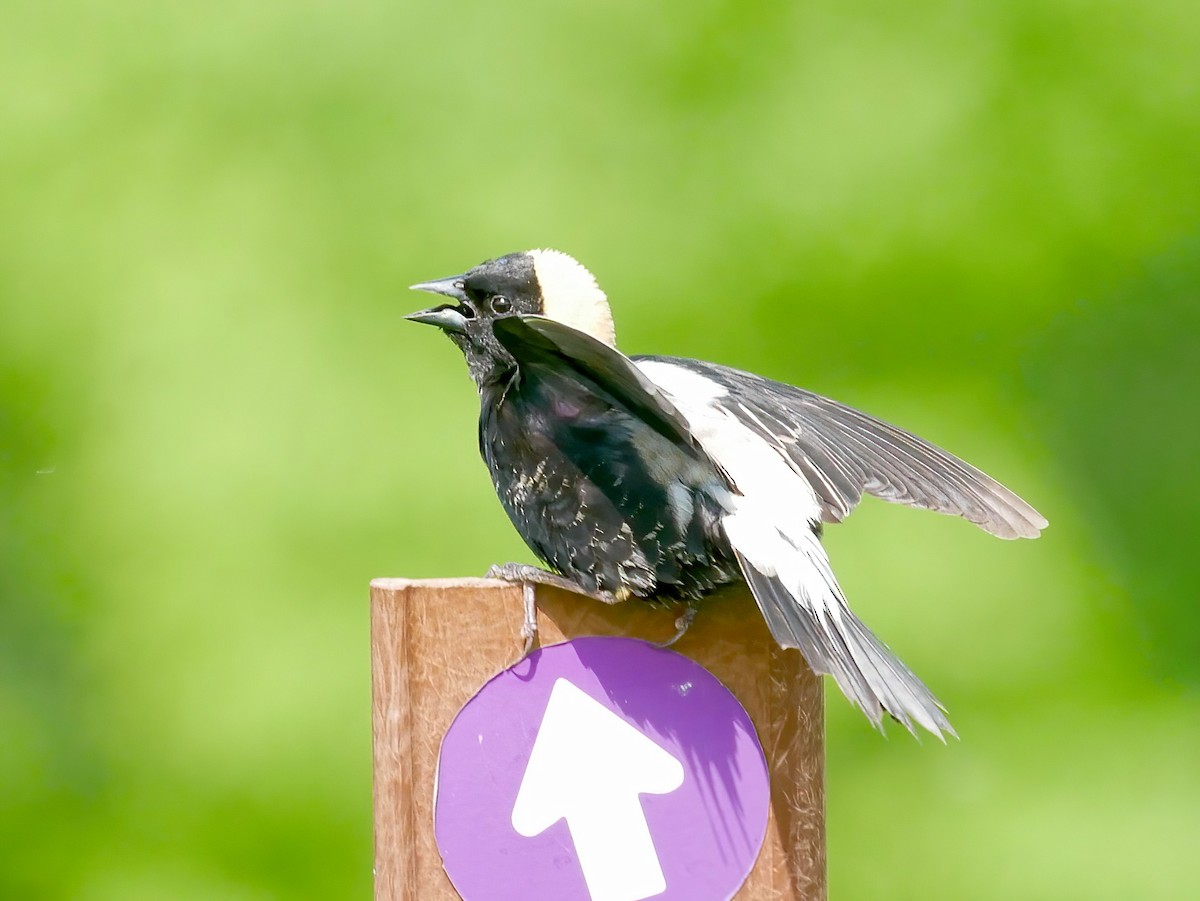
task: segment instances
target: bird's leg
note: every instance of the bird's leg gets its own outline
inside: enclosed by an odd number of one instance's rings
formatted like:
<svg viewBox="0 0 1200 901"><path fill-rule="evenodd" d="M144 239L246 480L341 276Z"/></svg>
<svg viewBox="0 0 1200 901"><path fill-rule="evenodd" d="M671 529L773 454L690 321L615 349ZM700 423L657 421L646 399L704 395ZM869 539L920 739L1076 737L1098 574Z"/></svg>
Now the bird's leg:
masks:
<svg viewBox="0 0 1200 901"><path fill-rule="evenodd" d="M695 621L698 609L698 603L690 600L687 604L682 614L676 619L675 623L677 631L671 638L666 641L661 643L659 647L668 648L672 646L681 639Z"/></svg>
<svg viewBox="0 0 1200 901"><path fill-rule="evenodd" d="M566 578L528 564L509 563L493 565L484 577L521 584L523 591L523 619L520 632L524 642L522 659L532 651L538 634L536 595L536 584L542 584L589 597L607 604L617 603L622 599L603 592L590 592Z"/></svg>

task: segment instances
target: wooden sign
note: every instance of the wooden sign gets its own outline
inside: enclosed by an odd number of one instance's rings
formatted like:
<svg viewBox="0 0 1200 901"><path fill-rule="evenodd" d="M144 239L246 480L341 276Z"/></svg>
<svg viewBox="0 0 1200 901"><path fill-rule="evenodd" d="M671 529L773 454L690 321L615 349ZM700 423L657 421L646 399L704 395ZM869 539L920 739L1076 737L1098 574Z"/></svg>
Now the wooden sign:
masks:
<svg viewBox="0 0 1200 901"><path fill-rule="evenodd" d="M372 582L376 901L457 899L456 882L470 901L501 901L504 882L478 878L489 866L484 848L473 855L460 825L479 815L493 825L475 824L474 841L493 841L512 826L508 850L537 854L537 842L558 841L561 880L550 894L560 898L567 884L581 901L630 901L645 897L704 900L686 880L700 878L702 854L685 861L686 845L672 844L670 821L693 826L707 814L695 806L698 796L722 820L725 837L742 832L752 866L736 899L821 899L825 897L822 686L797 652L778 649L748 593L732 591L706 601L692 629L668 652L639 641L550 646L582 636L618 635L659 642L674 633L674 613L634 602L612 607L550 588L538 587L540 651L505 673L520 658L521 587L492 580L382 580ZM728 770L749 773L748 780L731 788L732 809L711 792L688 795L713 762L686 772L697 747L723 745L719 737L687 739L687 726L669 717L697 714L702 699L721 731L743 737L741 754L761 753L770 782L765 839L754 838L753 796L767 787L754 781L750 756ZM494 799L469 777L473 761L502 768ZM446 797L435 803L438 760L446 739L444 791L457 787L456 806ZM667 704L667 694L699 683L705 687L694 704ZM603 861L607 852L625 854L629 864L611 878ZM722 878L734 887L744 872L714 876L714 901L731 896L716 887ZM537 901L538 872L527 872L522 897ZM747 819L731 831L726 813L736 807ZM619 817L623 850L604 846L618 841L611 817ZM645 674L644 685L617 677L628 670ZM473 812L461 802L478 794L481 807ZM727 839L719 855L738 863ZM537 669L540 687L521 692ZM619 703L640 690L639 704ZM730 706L720 707L720 694L730 695ZM580 744L580 734L592 734L592 744ZM489 747L477 752L465 738ZM706 729L702 714L693 728Z"/></svg>

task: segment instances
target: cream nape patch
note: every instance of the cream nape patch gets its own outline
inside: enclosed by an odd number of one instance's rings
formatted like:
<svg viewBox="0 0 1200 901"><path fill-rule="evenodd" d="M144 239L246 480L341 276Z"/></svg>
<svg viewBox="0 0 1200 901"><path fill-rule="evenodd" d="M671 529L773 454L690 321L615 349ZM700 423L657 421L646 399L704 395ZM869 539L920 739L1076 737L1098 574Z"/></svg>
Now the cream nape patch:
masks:
<svg viewBox="0 0 1200 901"><path fill-rule="evenodd" d="M605 293L601 290L592 274L581 264L570 256L557 250L541 249L527 252L533 262L535 274L542 296L542 315L585 333L615 349L615 330L611 312Z"/></svg>

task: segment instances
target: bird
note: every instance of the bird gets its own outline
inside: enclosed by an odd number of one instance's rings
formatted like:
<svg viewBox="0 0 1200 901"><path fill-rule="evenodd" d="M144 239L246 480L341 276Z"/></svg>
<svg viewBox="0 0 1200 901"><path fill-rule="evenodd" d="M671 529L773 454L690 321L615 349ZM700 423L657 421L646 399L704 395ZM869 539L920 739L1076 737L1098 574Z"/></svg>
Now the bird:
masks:
<svg viewBox="0 0 1200 901"><path fill-rule="evenodd" d="M612 604L633 599L687 605L681 633L703 597L724 586L745 583L779 646L798 649L814 672L828 675L878 730L888 716L915 734L917 725L940 739L955 734L945 708L923 682L851 611L821 541L825 524L843 521L866 493L895 503L959 516L1001 539L1036 538L1049 522L1016 494L971 465L907 431L811 391L716 363L678 357L624 354L617 349L609 299L586 267L561 250L537 249L498 256L456 275L411 286L445 299L405 318L439 328L461 351L480 398L479 447L502 506L522 539L549 570L523 563L495 566L488 575L526 584L526 652L536 630L532 583L556 585Z"/></svg>

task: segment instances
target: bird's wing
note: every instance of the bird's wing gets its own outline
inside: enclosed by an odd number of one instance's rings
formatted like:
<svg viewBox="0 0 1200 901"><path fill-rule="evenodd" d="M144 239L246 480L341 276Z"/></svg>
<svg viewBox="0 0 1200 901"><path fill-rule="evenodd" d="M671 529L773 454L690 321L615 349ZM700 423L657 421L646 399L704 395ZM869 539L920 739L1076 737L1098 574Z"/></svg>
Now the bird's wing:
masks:
<svg viewBox="0 0 1200 901"><path fill-rule="evenodd" d="M879 727L885 711L911 730L918 724L939 737L954 732L933 693L851 612L820 541L818 526L824 510L821 496L781 449L778 441L748 420L745 411L729 402L729 389L722 380L676 361L638 359L634 362L671 397L714 462L721 467L733 489L723 500L720 526L775 640L783 647L799 648L815 672L832 675L843 692Z"/></svg>
<svg viewBox="0 0 1200 901"><path fill-rule="evenodd" d="M618 351L582 332L551 319L533 316L512 316L495 320L493 328L496 338L519 363L541 361L574 370L609 393L633 414L671 441L698 449L687 422L662 390L629 359Z"/></svg>
<svg viewBox="0 0 1200 901"><path fill-rule="evenodd" d="M1048 524L1046 519L1016 494L971 465L928 442L894 426L815 393L721 365L688 359L638 356L633 360L665 363L697 373L718 385L721 391L710 400L758 434L789 462L812 486L820 502L823 520L837 523L847 516L866 492L891 502L963 517L988 532L1005 539L1035 538Z"/></svg>

